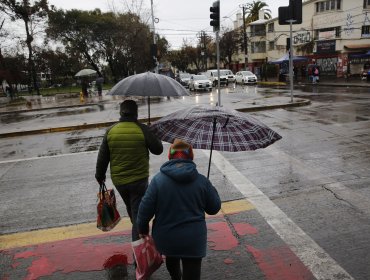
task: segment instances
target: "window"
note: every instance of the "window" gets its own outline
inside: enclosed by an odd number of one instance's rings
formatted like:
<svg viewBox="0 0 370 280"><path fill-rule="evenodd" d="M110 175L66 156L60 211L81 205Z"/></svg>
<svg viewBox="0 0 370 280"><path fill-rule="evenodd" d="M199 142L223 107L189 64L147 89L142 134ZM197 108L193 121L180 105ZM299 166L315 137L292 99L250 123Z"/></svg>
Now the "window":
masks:
<svg viewBox="0 0 370 280"><path fill-rule="evenodd" d="M364 0L363 7L364 8L369 9L370 7L370 0Z"/></svg>
<svg viewBox="0 0 370 280"><path fill-rule="evenodd" d="M264 41L262 42L252 42L251 45L251 52L254 53L265 53L266 51L266 42Z"/></svg>
<svg viewBox="0 0 370 280"><path fill-rule="evenodd" d="M270 51L275 49L275 42L273 41L269 41L268 51L269 50Z"/></svg>
<svg viewBox="0 0 370 280"><path fill-rule="evenodd" d="M340 27L336 27L321 29L316 29L314 32L315 40L325 40L329 39L340 38L341 36L341 27L339 26Z"/></svg>
<svg viewBox="0 0 370 280"><path fill-rule="evenodd" d="M362 26L362 37L369 38L370 38L370 26Z"/></svg>
<svg viewBox="0 0 370 280"><path fill-rule="evenodd" d="M340 10L341 8L341 1L343 0L325 0L327 1L322 1L315 3L316 7L316 13L320 13L322 12ZM370 0L363 0L366 1L370 1Z"/></svg>
<svg viewBox="0 0 370 280"><path fill-rule="evenodd" d="M265 25L252 25L251 28L251 37L258 36L265 36L266 34L266 32Z"/></svg>
<svg viewBox="0 0 370 280"><path fill-rule="evenodd" d="M268 23L268 32L274 32L274 23L270 23L269 25Z"/></svg>

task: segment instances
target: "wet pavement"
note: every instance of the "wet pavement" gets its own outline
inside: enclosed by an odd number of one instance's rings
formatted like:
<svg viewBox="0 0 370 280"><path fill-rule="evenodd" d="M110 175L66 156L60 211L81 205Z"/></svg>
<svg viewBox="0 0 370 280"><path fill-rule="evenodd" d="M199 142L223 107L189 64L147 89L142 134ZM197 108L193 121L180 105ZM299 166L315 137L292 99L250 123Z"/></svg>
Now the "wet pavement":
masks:
<svg viewBox="0 0 370 280"><path fill-rule="evenodd" d="M251 114L281 134L284 138L268 148L251 152L213 154L210 178L217 188L224 205L219 215L207 217L208 237L208 255L203 262L202 279L369 279L370 223L370 160L370 139L369 92L367 88L353 90L303 86L295 89L295 100L311 100L311 104L297 107L289 105L289 91L285 88L265 88L247 87L227 90L223 99L225 105L237 109L249 108ZM0 279L134 279L127 218L125 218L114 232L100 233L95 226L97 185L93 177L97 148L106 127L13 137L2 136L0 150L3 159L0 163L1 189L0 260ZM104 110L99 110L96 103L81 107L52 109L18 112L24 117L22 122L13 123L8 113L1 114L3 133L25 130L43 129L52 124L61 126L116 121L118 113L117 100L103 100ZM215 102L214 95L200 93L194 96L178 99L160 100L150 105L153 116L171 112L189 105ZM195 150L195 161L201 173L206 174L209 155L209 151ZM162 155L151 157L151 176L155 173L166 158ZM150 279L169 279L164 264ZM271 110L256 109L260 104L281 106ZM144 101L140 107L140 116L147 115L147 106ZM121 214L126 217L122 201L118 199L118 206ZM164 143L166 151L170 145ZM84 107L91 108L83 112Z"/></svg>
<svg viewBox="0 0 370 280"><path fill-rule="evenodd" d="M30 131L44 133L48 131L55 131L54 128L60 128L56 131L68 130L68 127L80 126L77 128L83 128L104 127L116 122L119 116L119 104L124 99L121 97L104 95L102 99L95 97L89 99L82 103L78 97L70 98L66 101L61 97L48 98L30 97L29 102L33 105L29 106L26 105L11 107L10 106L0 107L0 123L1 121L0 133L1 137L23 134ZM294 98L292 104L286 95L287 89L261 88L259 91L254 87L245 87L241 90L231 87L222 89L221 104L233 109L249 111L265 109L269 106L272 108L277 107L298 106L308 104L307 100L300 98ZM218 101L218 96L215 90L211 94L202 92L195 93L190 96L175 98L151 98L149 107L145 98L133 98L139 103L139 117L143 122L147 122L149 117L148 108L150 108L150 117L152 122L162 116L183 108L187 106L207 104L215 105Z"/></svg>

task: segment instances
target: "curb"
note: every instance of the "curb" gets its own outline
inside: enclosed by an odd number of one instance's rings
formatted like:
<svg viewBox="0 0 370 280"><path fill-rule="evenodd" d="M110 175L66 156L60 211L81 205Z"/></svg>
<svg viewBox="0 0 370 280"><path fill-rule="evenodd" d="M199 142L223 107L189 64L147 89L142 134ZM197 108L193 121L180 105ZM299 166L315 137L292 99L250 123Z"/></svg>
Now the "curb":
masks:
<svg viewBox="0 0 370 280"><path fill-rule="evenodd" d="M20 136L34 135L41 134L49 133L64 132L68 131L89 129L96 128L101 128L108 127L118 122L116 121L111 121L109 122L105 122L76 125L60 127L48 128L39 129L31 130L18 131L14 132L2 133L0 135L0 139L13 137ZM246 108L236 109L236 111L243 112L251 112L276 109L280 108L295 107L305 106L311 104L310 100L301 100L291 103L287 103L275 105L270 105L251 107ZM151 117L149 121L157 121L162 117ZM139 122L146 123L148 122L148 118L139 119Z"/></svg>
<svg viewBox="0 0 370 280"><path fill-rule="evenodd" d="M72 108L84 107L91 106L97 106L102 103L85 103L85 104L67 105L59 106L47 107L32 109L26 109L10 111L0 111L0 115L15 113L21 113L33 111L40 111L57 109ZM105 101L101 102L104 103L104 102Z"/></svg>

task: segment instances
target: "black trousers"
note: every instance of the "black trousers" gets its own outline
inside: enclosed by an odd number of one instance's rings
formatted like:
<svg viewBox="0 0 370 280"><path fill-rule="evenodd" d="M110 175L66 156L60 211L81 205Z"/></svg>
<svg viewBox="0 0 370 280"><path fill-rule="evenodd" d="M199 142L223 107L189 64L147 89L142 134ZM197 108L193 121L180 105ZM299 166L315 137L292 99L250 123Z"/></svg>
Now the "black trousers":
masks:
<svg viewBox="0 0 370 280"><path fill-rule="evenodd" d="M201 266L202 258L185 258L167 257L166 255L166 265L167 269L170 274L172 280L200 280L201 274ZM182 263L182 271L181 273L180 260Z"/></svg>
<svg viewBox="0 0 370 280"><path fill-rule="evenodd" d="M144 178L146 179L141 180L128 184L124 185L116 186L116 188L123 200L126 206L126 209L131 221L132 225L132 241L140 240L136 224L136 220L140 203L142 198L147 190L148 184L148 178Z"/></svg>

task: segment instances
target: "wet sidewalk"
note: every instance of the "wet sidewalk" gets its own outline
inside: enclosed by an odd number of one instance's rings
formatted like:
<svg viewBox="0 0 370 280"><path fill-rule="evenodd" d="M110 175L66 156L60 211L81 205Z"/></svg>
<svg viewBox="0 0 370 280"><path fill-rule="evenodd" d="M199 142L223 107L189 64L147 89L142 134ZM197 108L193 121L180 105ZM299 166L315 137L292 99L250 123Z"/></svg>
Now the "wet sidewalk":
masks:
<svg viewBox="0 0 370 280"><path fill-rule="evenodd" d="M0 108L0 115L2 115L2 125L0 128L0 138L22 135L67 131L77 129L86 129L104 127L109 126L118 120L119 116L119 105L125 97L108 96L105 92L102 98L96 97L89 98L81 102L80 97L68 97L65 95L60 95L52 97L41 97L35 96L29 97L27 103L19 106L4 106ZM294 98L292 103L289 91L285 88L262 88L250 87L236 88L230 87L221 89L221 105L233 109L244 112L308 105L310 101L300 98ZM173 98L163 97L161 98L151 97L150 106L150 121L152 122L170 113L184 108L188 106L203 105L215 105L218 101L218 96L215 91L211 93L205 92L192 93L188 96ZM139 117L141 122L148 122L148 107L146 98L126 97L137 101L139 106Z"/></svg>

